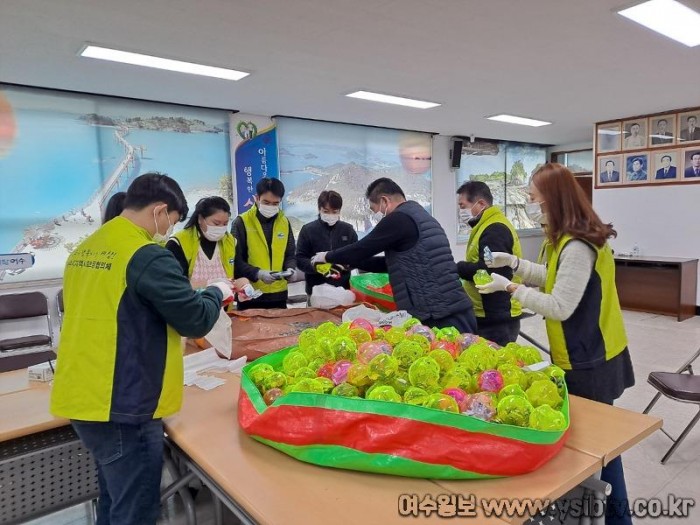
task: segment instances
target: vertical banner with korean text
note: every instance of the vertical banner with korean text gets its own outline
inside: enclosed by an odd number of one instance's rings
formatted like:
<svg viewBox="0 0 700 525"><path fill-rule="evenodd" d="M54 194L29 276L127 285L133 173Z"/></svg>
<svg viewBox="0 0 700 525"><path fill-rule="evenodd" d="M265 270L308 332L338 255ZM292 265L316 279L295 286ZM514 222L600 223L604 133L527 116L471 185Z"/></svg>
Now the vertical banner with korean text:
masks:
<svg viewBox="0 0 700 525"><path fill-rule="evenodd" d="M277 132L275 124L269 117L239 113L231 114L230 128L232 169L234 182L235 201L238 214L245 212L253 205L256 185L263 177L279 178Z"/></svg>

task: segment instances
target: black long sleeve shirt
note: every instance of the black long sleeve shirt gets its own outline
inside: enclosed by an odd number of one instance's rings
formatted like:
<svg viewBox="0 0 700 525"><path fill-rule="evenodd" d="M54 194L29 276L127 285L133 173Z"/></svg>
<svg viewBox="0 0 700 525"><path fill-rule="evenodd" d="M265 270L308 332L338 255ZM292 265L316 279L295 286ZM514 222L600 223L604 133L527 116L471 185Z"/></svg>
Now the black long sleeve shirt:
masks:
<svg viewBox="0 0 700 525"><path fill-rule="evenodd" d="M457 270L460 278L471 282L477 270L484 269L491 273L497 273L509 279L513 279L513 271L510 267L494 268L487 268L484 259L484 248L488 246L492 252L498 252L513 253L514 240L511 232L504 224L494 223L485 228L481 234L478 248L479 258L477 262L471 262L461 261L457 263ZM511 295L506 292L498 292L490 294L485 294L481 296L485 317L478 319L480 325L487 325L491 322L496 322L511 319Z"/></svg>
<svg viewBox="0 0 700 525"><path fill-rule="evenodd" d="M327 262L348 265L369 272L388 272L384 256L377 257L376 255L387 250L402 252L413 248L419 240L418 226L412 218L404 213L390 213L383 218L370 233L353 245L331 251L326 256Z"/></svg>
<svg viewBox="0 0 700 525"><path fill-rule="evenodd" d="M296 260L298 268L305 273L306 293L310 295L314 286L326 283L335 286L349 287L350 271L341 272L341 277L337 279L325 278L316 271L309 259L318 252L329 251L356 243L358 239L357 233L349 223L341 221L332 226L318 219L303 226L299 234L297 241Z"/></svg>
<svg viewBox="0 0 700 525"><path fill-rule="evenodd" d="M210 287L200 291L193 290L189 281L182 272L179 264L170 252L155 244L149 244L136 251L127 266L126 278L127 288L137 295L140 301L148 305L182 336L195 338L205 336L211 329L218 318L221 307L222 295L218 289Z"/></svg>

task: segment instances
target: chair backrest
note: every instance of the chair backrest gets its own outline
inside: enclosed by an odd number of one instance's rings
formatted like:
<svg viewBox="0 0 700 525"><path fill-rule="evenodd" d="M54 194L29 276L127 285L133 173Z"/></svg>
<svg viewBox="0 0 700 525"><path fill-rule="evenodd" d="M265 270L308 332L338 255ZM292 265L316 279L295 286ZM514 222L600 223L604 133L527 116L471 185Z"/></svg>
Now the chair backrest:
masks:
<svg viewBox="0 0 700 525"><path fill-rule="evenodd" d="M25 293L0 295L0 320L18 319L44 316L48 316L48 301L45 295L40 292L29 292Z"/></svg>
<svg viewBox="0 0 700 525"><path fill-rule="evenodd" d="M58 292L57 297L57 299L58 309L60 313L64 313L64 306L63 293L63 289L62 289Z"/></svg>

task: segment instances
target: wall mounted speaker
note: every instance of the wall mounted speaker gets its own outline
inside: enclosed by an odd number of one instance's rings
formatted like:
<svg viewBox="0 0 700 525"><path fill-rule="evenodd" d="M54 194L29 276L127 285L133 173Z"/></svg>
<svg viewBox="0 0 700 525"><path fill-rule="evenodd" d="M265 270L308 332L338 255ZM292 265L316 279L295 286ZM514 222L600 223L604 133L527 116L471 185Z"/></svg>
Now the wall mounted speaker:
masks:
<svg viewBox="0 0 700 525"><path fill-rule="evenodd" d="M452 141L451 160L450 164L452 168L456 169L460 167L461 163L461 157L463 145L463 141L460 139L456 139Z"/></svg>

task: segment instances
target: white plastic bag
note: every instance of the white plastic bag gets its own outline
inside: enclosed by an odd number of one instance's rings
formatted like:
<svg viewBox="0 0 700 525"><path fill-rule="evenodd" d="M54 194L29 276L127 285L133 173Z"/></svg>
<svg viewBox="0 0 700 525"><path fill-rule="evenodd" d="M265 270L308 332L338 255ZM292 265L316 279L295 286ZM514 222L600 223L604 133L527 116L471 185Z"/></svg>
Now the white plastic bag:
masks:
<svg viewBox="0 0 700 525"><path fill-rule="evenodd" d="M342 322L351 322L357 319L364 319L369 321L376 326L378 326L380 320L384 314L378 310L369 308L364 305L359 305L345 311L342 316Z"/></svg>
<svg viewBox="0 0 700 525"><path fill-rule="evenodd" d="M310 306L323 309L330 309L339 306L347 306L353 304L356 300L354 293L341 287L336 287L325 283L313 287L310 299Z"/></svg>
<svg viewBox="0 0 700 525"><path fill-rule="evenodd" d="M224 310L221 308L219 316L211 331L204 337L218 352L221 355L228 359L231 359L232 349L232 329L231 320Z"/></svg>
<svg viewBox="0 0 700 525"><path fill-rule="evenodd" d="M397 311L389 312L382 315L378 322L379 326L385 326L400 327L407 321L412 317L407 311L403 310L399 310Z"/></svg>

